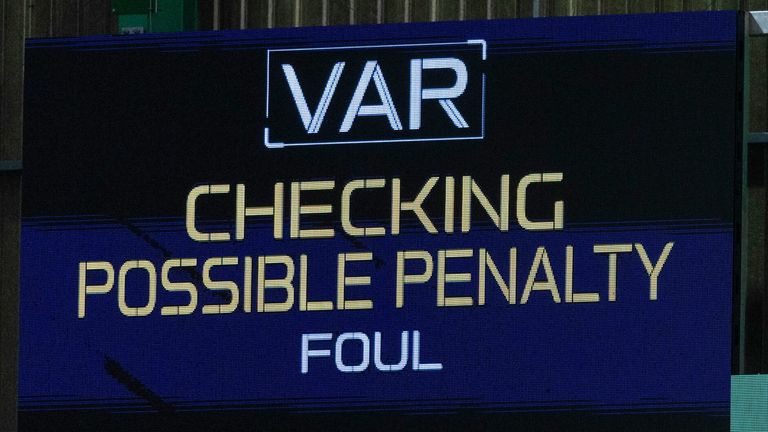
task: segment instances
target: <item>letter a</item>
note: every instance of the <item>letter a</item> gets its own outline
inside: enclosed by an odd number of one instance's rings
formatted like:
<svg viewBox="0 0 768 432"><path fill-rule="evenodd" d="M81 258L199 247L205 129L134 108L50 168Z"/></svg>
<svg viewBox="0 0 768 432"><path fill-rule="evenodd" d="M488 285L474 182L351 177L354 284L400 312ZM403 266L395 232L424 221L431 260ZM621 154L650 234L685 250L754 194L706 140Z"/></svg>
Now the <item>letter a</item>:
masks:
<svg viewBox="0 0 768 432"><path fill-rule="evenodd" d="M393 130L402 130L402 125L396 111L388 88L381 70L376 61L368 61L365 66L341 126L340 132L348 132L351 128L353 122L357 116L369 116L386 115ZM382 101L382 105L362 105L364 95L370 83L371 79L373 79L375 86Z"/></svg>

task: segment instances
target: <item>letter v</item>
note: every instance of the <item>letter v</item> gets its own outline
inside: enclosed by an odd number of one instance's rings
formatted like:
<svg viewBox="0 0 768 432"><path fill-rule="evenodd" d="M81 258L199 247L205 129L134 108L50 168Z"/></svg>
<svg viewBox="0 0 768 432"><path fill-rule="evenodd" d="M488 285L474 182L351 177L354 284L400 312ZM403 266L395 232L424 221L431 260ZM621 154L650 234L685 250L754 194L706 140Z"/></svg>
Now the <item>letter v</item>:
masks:
<svg viewBox="0 0 768 432"><path fill-rule="evenodd" d="M331 99L335 91L346 62L337 62L333 67L325 88L317 107L314 116L310 111L302 89L299 83L293 67L289 64L283 64L282 68L286 77L287 81L304 126L308 133L317 133L321 125L328 108Z"/></svg>

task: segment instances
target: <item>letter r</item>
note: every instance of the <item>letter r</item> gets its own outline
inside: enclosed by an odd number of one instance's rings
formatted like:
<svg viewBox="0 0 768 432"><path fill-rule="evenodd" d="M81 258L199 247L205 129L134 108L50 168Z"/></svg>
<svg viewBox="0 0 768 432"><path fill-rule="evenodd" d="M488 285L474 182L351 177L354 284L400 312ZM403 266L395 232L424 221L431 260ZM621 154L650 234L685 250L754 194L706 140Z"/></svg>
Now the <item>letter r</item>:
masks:
<svg viewBox="0 0 768 432"><path fill-rule="evenodd" d="M451 100L462 95L466 89L468 78L466 66L462 61L456 58L429 58L425 59L411 59L410 107L409 129L413 130L420 129L421 123L421 116L422 100L437 99L443 109L457 128L465 128L469 127L466 121ZM453 86L445 88L435 88L423 89L422 84L422 73L423 69L452 69L456 75L456 81Z"/></svg>

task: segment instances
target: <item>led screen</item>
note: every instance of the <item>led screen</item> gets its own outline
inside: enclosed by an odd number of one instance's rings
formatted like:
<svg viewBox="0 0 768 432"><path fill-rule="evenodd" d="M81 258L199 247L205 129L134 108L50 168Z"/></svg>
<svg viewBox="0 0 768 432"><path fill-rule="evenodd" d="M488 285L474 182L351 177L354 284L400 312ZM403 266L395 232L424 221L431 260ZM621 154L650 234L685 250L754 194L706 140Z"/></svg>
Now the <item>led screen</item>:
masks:
<svg viewBox="0 0 768 432"><path fill-rule="evenodd" d="M27 44L21 294L20 412L22 428L94 430L402 430L727 430L730 393L732 300L739 262L743 57L742 16L735 12L409 24L30 40Z"/></svg>

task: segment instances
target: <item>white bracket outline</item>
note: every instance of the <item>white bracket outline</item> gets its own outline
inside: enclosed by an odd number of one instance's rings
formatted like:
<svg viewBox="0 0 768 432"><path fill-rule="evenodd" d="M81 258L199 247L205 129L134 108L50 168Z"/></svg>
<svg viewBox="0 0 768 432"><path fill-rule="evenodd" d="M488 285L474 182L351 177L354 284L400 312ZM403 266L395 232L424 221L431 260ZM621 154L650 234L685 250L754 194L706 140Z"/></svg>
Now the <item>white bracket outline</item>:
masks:
<svg viewBox="0 0 768 432"><path fill-rule="evenodd" d="M483 39L469 39L462 42L425 43L403 44L348 46L324 47L277 49L267 49L266 79L266 119L269 119L270 64L271 52L321 51L386 48L429 46L464 45L481 45L482 61L487 60L487 42ZM392 139L322 142L286 143L269 141L269 127L264 127L264 144L266 148L275 149L298 146L376 143L403 142L453 141L458 140L485 139L485 107L486 87L485 73L482 73L481 136L469 137L422 138L408 139Z"/></svg>

